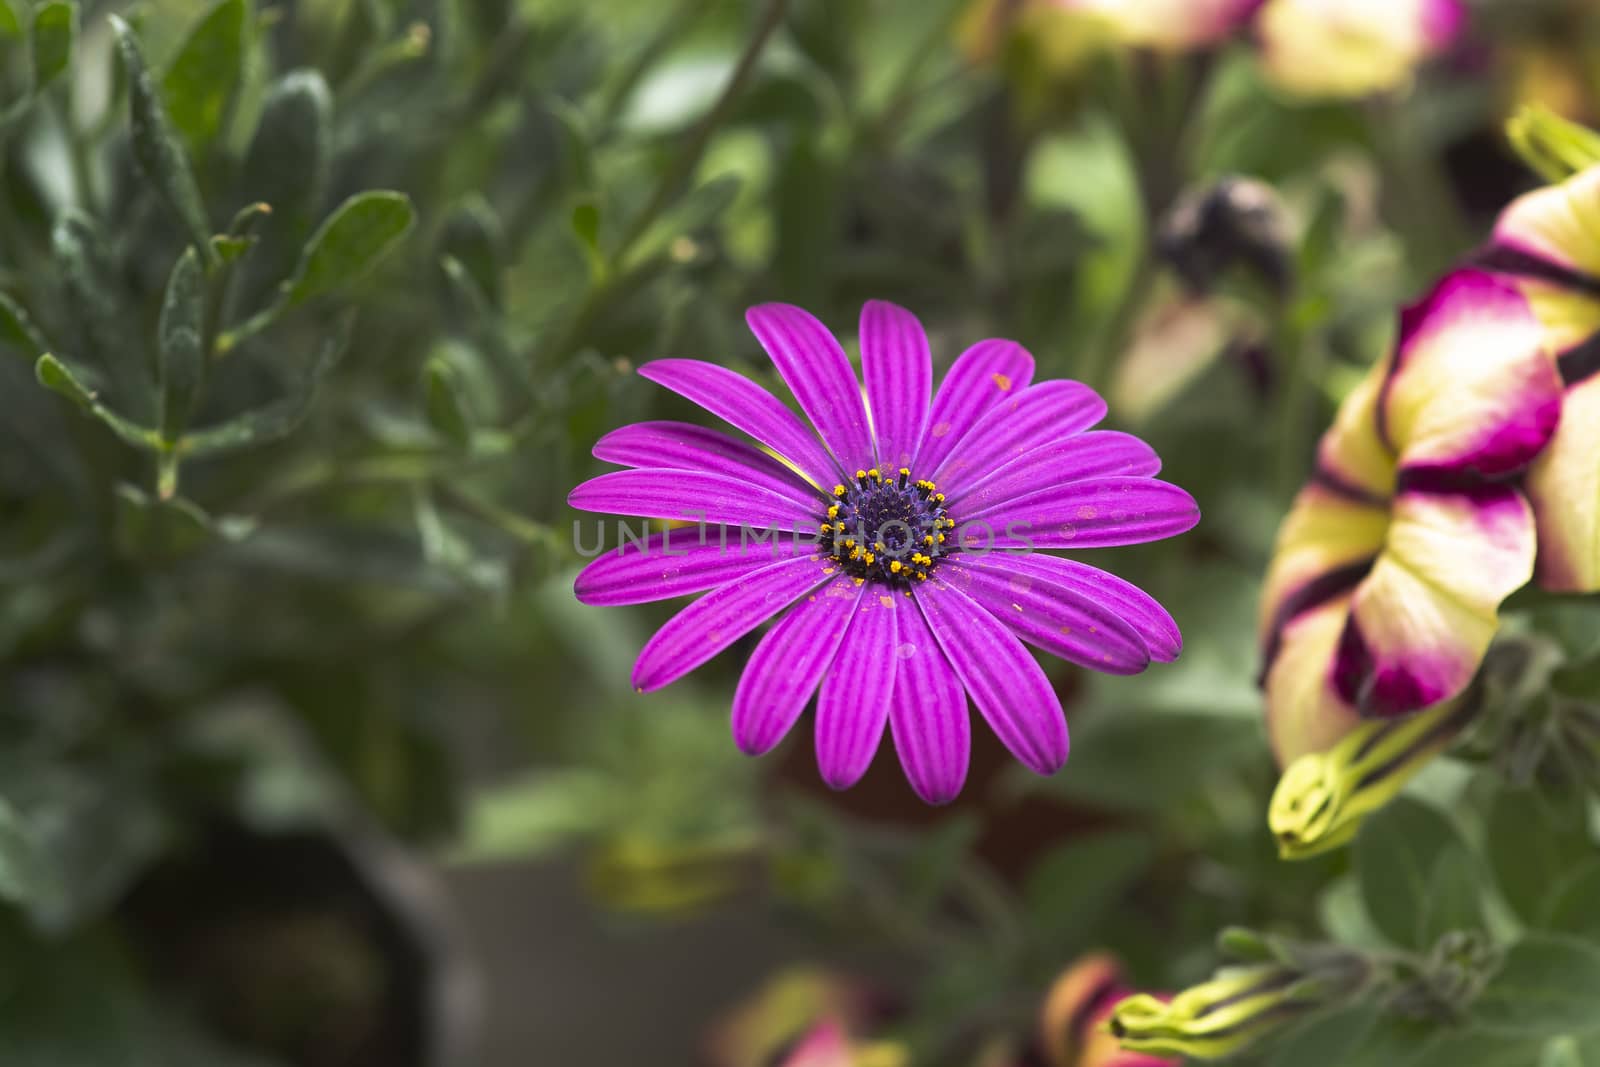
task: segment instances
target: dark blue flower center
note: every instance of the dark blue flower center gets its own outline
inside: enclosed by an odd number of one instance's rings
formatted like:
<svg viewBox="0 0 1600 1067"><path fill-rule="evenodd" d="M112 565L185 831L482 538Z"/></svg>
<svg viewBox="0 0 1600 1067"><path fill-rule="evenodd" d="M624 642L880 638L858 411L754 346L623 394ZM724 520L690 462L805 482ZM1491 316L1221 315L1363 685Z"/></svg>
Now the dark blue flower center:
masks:
<svg viewBox="0 0 1600 1067"><path fill-rule="evenodd" d="M946 535L956 524L945 515L944 496L930 480L913 480L909 469L903 468L886 479L878 469L858 471L854 482L833 487L834 501L821 525L824 535L824 548L858 584L867 580L903 587L925 580L946 551Z"/></svg>

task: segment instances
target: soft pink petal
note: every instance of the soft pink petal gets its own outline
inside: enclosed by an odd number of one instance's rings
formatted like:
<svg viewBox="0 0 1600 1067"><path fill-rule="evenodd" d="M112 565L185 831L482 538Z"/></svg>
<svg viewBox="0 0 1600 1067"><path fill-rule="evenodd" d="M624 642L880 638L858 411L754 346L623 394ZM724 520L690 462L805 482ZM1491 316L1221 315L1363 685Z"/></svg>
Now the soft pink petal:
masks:
<svg viewBox="0 0 1600 1067"><path fill-rule="evenodd" d="M1022 642L980 605L937 574L914 590L915 598L934 634L971 698L996 734L1017 759L1037 774L1050 775L1067 762L1070 746L1062 705L1044 674Z"/></svg>
<svg viewBox="0 0 1600 1067"><path fill-rule="evenodd" d="M1266 696L1268 737L1279 765L1285 767L1304 754L1325 751L1362 721L1359 712L1340 697L1332 682L1332 669L1336 651L1349 615L1350 594L1345 593L1295 616L1282 629L1277 655L1272 660L1262 683Z"/></svg>
<svg viewBox="0 0 1600 1067"><path fill-rule="evenodd" d="M974 345L959 356L946 375L933 401L913 468L920 472L937 468L964 434L991 407L1027 388L1033 377L1034 361L1030 354L1015 342L1004 340L985 340Z"/></svg>
<svg viewBox="0 0 1600 1067"><path fill-rule="evenodd" d="M815 544L783 536L759 542L741 540L740 530L710 525L652 534L641 540L625 539L615 548L607 550L588 564L575 580L575 595L584 604L610 606L636 604L676 597L714 588L781 560L816 552Z"/></svg>
<svg viewBox="0 0 1600 1067"><path fill-rule="evenodd" d="M1090 388L1076 381L1052 380L1012 394L990 408L954 446L940 466L927 475L948 495L976 483L995 469L1034 450L1080 433L1104 418L1107 409L1104 400Z"/></svg>
<svg viewBox="0 0 1600 1067"><path fill-rule="evenodd" d="M827 489L839 478L840 468L810 430L780 400L750 380L722 366L688 359L663 359L640 366L638 374L681 395L769 447L814 485Z"/></svg>
<svg viewBox="0 0 1600 1067"><path fill-rule="evenodd" d="M716 654L802 596L827 581L837 568L830 562L814 556L783 561L754 572L738 582L719 587L680 611L647 642L634 666L632 683L641 692L659 689L713 658Z"/></svg>
<svg viewBox="0 0 1600 1067"><path fill-rule="evenodd" d="M1527 490L1536 515L1538 538L1538 578L1544 588L1564 592L1594 592L1600 589L1600 375L1591 376L1568 389L1557 435L1529 473Z"/></svg>
<svg viewBox="0 0 1600 1067"><path fill-rule="evenodd" d="M875 459L871 433L859 383L842 348L828 329L807 311L790 305L768 304L751 308L746 315L747 322L829 449L846 472L873 467Z"/></svg>
<svg viewBox="0 0 1600 1067"><path fill-rule="evenodd" d="M889 472L912 465L928 414L932 388L932 364L926 332L912 313L885 301L869 301L863 308L860 321L860 343L864 378L877 448L878 465Z"/></svg>
<svg viewBox="0 0 1600 1067"><path fill-rule="evenodd" d="M861 599L862 589L841 573L799 601L763 638L749 659L739 681L732 706L732 731L739 749L752 756L764 754L784 738L805 707L833 660Z"/></svg>
<svg viewBox="0 0 1600 1067"><path fill-rule="evenodd" d="M895 601L905 599L902 594L875 587L861 600L841 650L823 682L818 699L815 742L819 769L823 780L833 789L849 788L866 772L880 743L895 688L898 642Z"/></svg>
<svg viewBox="0 0 1600 1067"><path fill-rule="evenodd" d="M970 753L970 721L965 690L914 600L903 597L893 598L897 620L896 677L890 708L891 733L903 768L913 789L921 799L930 804L946 804L958 795L966 777Z"/></svg>
<svg viewBox="0 0 1600 1067"><path fill-rule="evenodd" d="M1561 384L1538 322L1527 302L1510 282L1480 271L1464 270L1446 277L1425 299L1402 313L1400 341L1379 409L1380 428L1399 457L1403 480L1425 476L1496 478L1521 470L1542 450L1554 432L1560 412Z"/></svg>

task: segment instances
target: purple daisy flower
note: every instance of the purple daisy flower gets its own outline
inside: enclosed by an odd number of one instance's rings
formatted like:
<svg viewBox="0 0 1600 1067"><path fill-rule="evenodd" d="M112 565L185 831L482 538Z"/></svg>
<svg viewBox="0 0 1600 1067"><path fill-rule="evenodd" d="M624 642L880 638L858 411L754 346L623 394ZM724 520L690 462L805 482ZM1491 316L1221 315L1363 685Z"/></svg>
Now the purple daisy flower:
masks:
<svg viewBox="0 0 1600 1067"><path fill-rule="evenodd" d="M781 741L816 693L816 748L821 775L832 788L847 788L864 774L888 726L911 786L928 803L946 803L958 793L966 775L970 743L968 696L1010 752L1037 774L1051 774L1066 762L1070 742L1060 701L1024 642L1083 667L1126 675L1178 656L1181 636L1169 614L1145 592L1098 568L1033 550L1132 545L1192 529L1200 514L1188 492L1154 478L1161 464L1150 446L1126 433L1089 430L1107 413L1104 401L1090 388L1071 380L1032 384L1034 360L1018 343L983 340L958 357L934 396L928 340L917 318L895 305L871 301L862 311L860 334L866 396L841 345L816 318L795 306L765 305L750 309L746 319L817 433L759 385L719 365L677 358L648 363L639 372L747 433L762 449L712 429L676 422L649 422L619 428L596 443L594 456L632 469L601 475L573 489L568 502L579 510L697 523L623 544L597 558L577 577L576 596L587 605L633 604L710 591L669 620L644 646L632 674L638 691L657 690L699 666L765 621L784 613L751 653L731 709L733 734L743 752L762 755Z"/></svg>

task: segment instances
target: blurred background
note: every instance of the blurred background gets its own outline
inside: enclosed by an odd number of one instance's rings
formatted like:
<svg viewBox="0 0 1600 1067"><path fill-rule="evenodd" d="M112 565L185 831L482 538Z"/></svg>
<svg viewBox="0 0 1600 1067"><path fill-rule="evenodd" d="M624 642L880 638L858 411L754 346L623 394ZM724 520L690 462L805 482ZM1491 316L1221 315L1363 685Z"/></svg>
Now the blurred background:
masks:
<svg viewBox="0 0 1600 1067"><path fill-rule="evenodd" d="M1350 930L1354 889L1340 857L1280 866L1261 816L1277 775L1261 723L1255 601L1275 530L1337 401L1390 342L1395 310L1484 237L1502 204L1537 181L1505 143L1504 120L1526 102L1584 122L1600 104L1600 9L1585 0L1476 0L1449 34L1396 31L1397 2L1344 42L1277 0L1218 31L1188 25L1207 4L1169 6L1155 33L1070 4L1003 0L364 0L0 0L0 939L0 1063L318 1067L651 1063L761 1067L819 1013L851 1020L881 1064L1040 1064L1033 1022L1050 979L1086 949L1113 946L1138 981L1170 988L1208 972L1214 931L1236 923ZM835 795L818 781L806 723L773 755L746 760L728 737L732 687L755 636L660 694L629 690L632 657L677 604L591 610L573 601L572 575L614 525L565 507L601 433L640 418L701 416L632 372L649 358L700 357L775 382L742 318L747 305L781 299L813 310L852 350L862 302L900 302L929 326L938 369L983 336L1020 340L1049 377L1079 377L1107 395L1113 424L1150 439L1206 518L1179 542L1093 555L1167 604L1187 637L1183 659L1134 678L1097 677L1050 660L1074 733L1072 762L1048 781L1012 765L987 730L974 729L973 770L957 803L932 810L913 797L887 745L860 786Z"/></svg>

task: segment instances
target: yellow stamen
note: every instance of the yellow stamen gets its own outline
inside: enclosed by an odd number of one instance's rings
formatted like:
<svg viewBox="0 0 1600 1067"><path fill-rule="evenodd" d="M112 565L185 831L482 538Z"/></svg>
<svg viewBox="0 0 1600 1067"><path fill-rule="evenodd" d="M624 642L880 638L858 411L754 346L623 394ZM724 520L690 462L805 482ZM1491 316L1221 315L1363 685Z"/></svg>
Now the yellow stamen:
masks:
<svg viewBox="0 0 1600 1067"><path fill-rule="evenodd" d="M846 487L842 484L836 484L833 489L833 495L836 497L843 497L846 493Z"/></svg>

